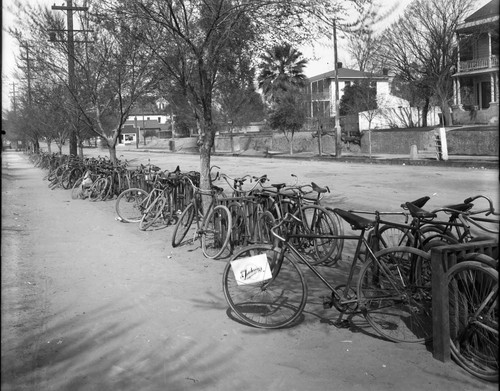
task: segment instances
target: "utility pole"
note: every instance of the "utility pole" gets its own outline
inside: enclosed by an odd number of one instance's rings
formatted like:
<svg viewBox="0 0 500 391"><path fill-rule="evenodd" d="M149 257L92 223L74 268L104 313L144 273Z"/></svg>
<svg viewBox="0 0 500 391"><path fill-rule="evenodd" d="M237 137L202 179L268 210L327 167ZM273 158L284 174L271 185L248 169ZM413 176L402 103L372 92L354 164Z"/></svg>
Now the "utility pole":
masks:
<svg viewBox="0 0 500 391"><path fill-rule="evenodd" d="M74 61L74 34L75 30L73 28L73 11L87 11L89 7L74 7L71 0L67 0L67 6L59 6L53 5L51 10L62 10L67 12L67 40L68 62L68 84L71 96L74 96L75 92L75 84L74 80L75 76ZM70 131L69 150L69 155L77 156L78 151L77 148L77 141L76 128L72 127ZM51 41L55 41L55 34L51 36Z"/></svg>
<svg viewBox="0 0 500 391"><path fill-rule="evenodd" d="M12 95L13 99L12 100L14 115L15 117L17 114L17 109L16 92L16 83L13 82L12 85Z"/></svg>
<svg viewBox="0 0 500 391"><path fill-rule="evenodd" d="M26 61L26 75L28 86L28 104L30 107L32 103L32 99L31 78L31 69L29 51L30 46L27 44L23 44L22 47L26 49L26 58L23 59Z"/></svg>
<svg viewBox="0 0 500 391"><path fill-rule="evenodd" d="M337 158L341 157L342 151L341 131L339 113L339 95L338 72L338 60L337 47L336 24L336 19L333 19L333 32L334 54L334 58L335 80L335 118L336 140L336 156Z"/></svg>

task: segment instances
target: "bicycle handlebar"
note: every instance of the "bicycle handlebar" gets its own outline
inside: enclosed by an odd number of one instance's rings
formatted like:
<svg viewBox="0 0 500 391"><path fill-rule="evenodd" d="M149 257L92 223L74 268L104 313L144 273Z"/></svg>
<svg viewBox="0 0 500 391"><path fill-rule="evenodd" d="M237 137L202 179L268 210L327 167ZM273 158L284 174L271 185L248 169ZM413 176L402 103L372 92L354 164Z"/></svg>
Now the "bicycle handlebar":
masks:
<svg viewBox="0 0 500 391"><path fill-rule="evenodd" d="M288 212L281 220L279 223L271 228L271 232L273 236L275 236L278 240L282 241L286 241L286 239L279 235L276 231L279 228L285 223L288 222L292 222L290 221L295 220L295 222L300 222L301 220L296 216Z"/></svg>
<svg viewBox="0 0 500 391"><path fill-rule="evenodd" d="M467 204L470 203L479 198L481 198L485 199L488 203L489 204L489 208L485 210L475 211L471 211L470 214L473 214L486 213L486 217L487 216L491 214L496 215L500 215L500 213L495 212L495 211L492 200L488 197L480 194L475 196L466 198L463 202Z"/></svg>

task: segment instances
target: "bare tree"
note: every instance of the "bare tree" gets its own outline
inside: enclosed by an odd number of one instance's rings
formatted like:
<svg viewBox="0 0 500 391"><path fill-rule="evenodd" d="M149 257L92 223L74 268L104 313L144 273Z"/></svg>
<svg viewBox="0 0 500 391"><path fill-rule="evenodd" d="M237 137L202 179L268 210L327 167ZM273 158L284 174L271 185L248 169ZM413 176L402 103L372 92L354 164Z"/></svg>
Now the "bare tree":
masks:
<svg viewBox="0 0 500 391"><path fill-rule="evenodd" d="M383 37L386 47L384 54L385 58L403 79L414 84L428 94L424 99L425 104L423 118L427 117L430 95L436 96L442 111L445 124L451 124L452 120L449 105L452 92L451 69L456 65L455 34L457 26L472 8L474 1L470 0L414 0L401 18L387 29Z"/></svg>

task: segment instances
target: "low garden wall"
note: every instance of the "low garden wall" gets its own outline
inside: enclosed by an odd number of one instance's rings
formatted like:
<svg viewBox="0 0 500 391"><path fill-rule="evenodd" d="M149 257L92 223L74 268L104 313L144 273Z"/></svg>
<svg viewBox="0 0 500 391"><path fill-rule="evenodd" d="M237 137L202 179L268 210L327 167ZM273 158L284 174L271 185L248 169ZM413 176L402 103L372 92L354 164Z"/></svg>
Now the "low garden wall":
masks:
<svg viewBox="0 0 500 391"><path fill-rule="evenodd" d="M416 144L418 151L435 151L434 135L435 129L431 128L403 129L371 130L371 154L410 154L411 146ZM447 138L448 154L453 155L499 156L499 130L497 126L481 126L483 127L447 128ZM233 149L231 149L231 137L227 135L217 135L215 139L215 152L231 152L238 153L251 150L262 152L274 151L289 154L289 144L283 134L257 133L233 135ZM299 132L294 135L293 149L294 153L307 152L318 153L318 137L313 137L311 132ZM196 137L175 139L175 150L197 150ZM359 152L365 155L369 153L368 132L364 132L361 139L361 148L353 144L344 146L345 151L349 150L355 153ZM322 153L327 154L335 154L335 134L322 136ZM170 140L153 140L156 142L148 143L148 147L171 149Z"/></svg>
<svg viewBox="0 0 500 391"><path fill-rule="evenodd" d="M286 153L290 152L290 146L288 141L283 134L273 134L253 133L251 134L232 136L233 142L233 149L231 149L231 137L224 135L217 136L215 140L215 148L217 152L241 152L249 150L261 151L262 152L274 151ZM294 153L307 152L318 152L318 141L317 137L313 137L311 132L299 132L294 135L293 144L293 149ZM328 154L335 152L335 141L333 136L322 136L322 149L323 153Z"/></svg>
<svg viewBox="0 0 500 391"><path fill-rule="evenodd" d="M446 135L448 150L448 154L453 155L467 155L498 156L499 152L499 131L497 126L490 126L488 127L447 128ZM412 145L416 145L419 151L435 151L434 136L434 129L393 129L389 130L371 130L371 150L373 154L409 154ZM361 152L366 155L369 151L368 131L362 135L361 144Z"/></svg>

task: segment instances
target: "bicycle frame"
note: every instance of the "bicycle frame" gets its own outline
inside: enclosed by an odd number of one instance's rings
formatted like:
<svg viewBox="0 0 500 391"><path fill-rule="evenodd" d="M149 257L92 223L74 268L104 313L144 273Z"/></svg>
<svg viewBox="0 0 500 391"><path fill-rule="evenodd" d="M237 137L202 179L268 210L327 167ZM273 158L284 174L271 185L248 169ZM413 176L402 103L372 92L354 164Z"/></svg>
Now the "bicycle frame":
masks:
<svg viewBox="0 0 500 391"><path fill-rule="evenodd" d="M349 298L348 295L352 285L354 274L358 260L362 261L360 257L361 249L364 244L369 254L381 272L387 275L388 271L386 265L377 258L365 237L366 228L361 229L360 235L326 235L331 239L356 240L357 244L353 259L351 264L345 286L342 291L332 286L330 283L316 267L303 256L293 244L293 238L304 238L311 239L325 237L325 235L307 234L288 234L283 237L275 232L284 222L289 221L293 218L297 224L301 222L295 216L288 214L281 223L271 229L272 234L279 240L277 247L280 249L280 256L278 260L278 267L273 269L273 278L267 283L271 283L279 273L286 251L290 251L293 254L311 270L328 288L332 293L332 302L323 304L334 305L340 312L339 316L336 323L341 323L343 316L346 312L346 307L350 304L360 305L359 298ZM399 293L399 289L394 285L390 278L389 280L394 290ZM384 299L397 299L401 296L398 295L393 298L384 296Z"/></svg>

